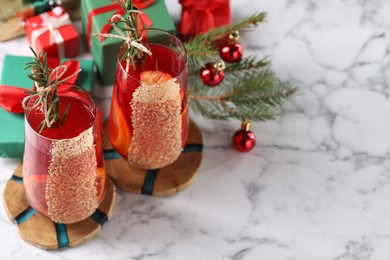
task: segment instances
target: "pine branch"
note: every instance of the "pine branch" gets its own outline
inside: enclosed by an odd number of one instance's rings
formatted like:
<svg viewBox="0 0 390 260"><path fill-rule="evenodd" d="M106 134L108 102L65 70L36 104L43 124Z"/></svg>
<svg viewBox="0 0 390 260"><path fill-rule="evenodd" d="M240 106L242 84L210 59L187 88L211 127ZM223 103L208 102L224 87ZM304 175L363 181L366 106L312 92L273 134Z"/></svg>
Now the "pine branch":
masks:
<svg viewBox="0 0 390 260"><path fill-rule="evenodd" d="M184 44L187 51L188 57L188 62L189 66L194 66L198 67L201 66L210 60L216 60L218 55L218 50L214 48L214 46L209 42L204 42L194 38L194 39Z"/></svg>
<svg viewBox="0 0 390 260"><path fill-rule="evenodd" d="M201 66L210 60L215 60L218 55L218 49L214 45L215 42L219 40L224 39L227 35L233 31L241 30L251 25L257 26L259 23L264 21L266 17L266 13L259 13L251 16L245 19L239 21L232 24L212 29L205 33L197 35L189 41L185 43L185 48L187 49L189 65Z"/></svg>
<svg viewBox="0 0 390 260"><path fill-rule="evenodd" d="M276 75L271 69L261 67L249 72L237 71L225 79L224 84L220 86L212 88L208 88L202 85L192 88L189 97L191 106L193 111L209 118L226 120L230 118L237 118L242 120L246 119L254 121L263 121L273 119L278 115L279 107L283 104L295 93L297 89L293 87L288 83L284 83L277 79Z"/></svg>
<svg viewBox="0 0 390 260"><path fill-rule="evenodd" d="M198 35L193 38L193 40L198 40L211 42L214 41L224 38L228 34L233 31L239 31L251 25L257 26L258 24L259 23L264 21L267 15L266 13L262 12L263 13L258 13L251 16L245 19L236 22L229 25L218 27L205 33L201 34Z"/></svg>
<svg viewBox="0 0 390 260"><path fill-rule="evenodd" d="M226 73L235 73L247 70L251 70L256 69L263 67L269 66L270 65L270 61L266 58L264 58L260 60L256 60L256 56L250 56L247 58L243 59L238 62L234 63L227 63L224 71L226 75ZM200 68L198 67L194 67L194 66L190 68L189 72L189 76L199 76Z"/></svg>
<svg viewBox="0 0 390 260"><path fill-rule="evenodd" d="M251 70L269 66L270 62L267 57L260 60L256 60L256 56L249 56L248 58L240 60L239 62L227 64L225 68L225 73L235 73L247 70Z"/></svg>
<svg viewBox="0 0 390 260"><path fill-rule="evenodd" d="M219 44L224 40L228 34L234 31L239 31L251 25L256 25L266 19L266 13L259 13L237 22L233 24L212 29L206 33L197 35L185 44L188 53L189 73L189 103L194 112L209 118L226 120L231 118L235 118L243 120L262 121L274 119L278 115L280 107L298 90L290 84L280 81L270 67L270 62L266 57L258 61L255 56L251 56L238 62L226 64L224 82L219 86L210 88L203 84L199 84L199 69L208 62L214 62L219 60Z"/></svg>

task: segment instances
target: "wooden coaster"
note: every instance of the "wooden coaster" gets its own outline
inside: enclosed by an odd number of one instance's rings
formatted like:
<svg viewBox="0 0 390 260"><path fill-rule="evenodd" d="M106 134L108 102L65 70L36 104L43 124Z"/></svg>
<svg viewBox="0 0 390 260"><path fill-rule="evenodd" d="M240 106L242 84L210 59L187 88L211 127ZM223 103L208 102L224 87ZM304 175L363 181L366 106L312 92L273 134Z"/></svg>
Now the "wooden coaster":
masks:
<svg viewBox="0 0 390 260"><path fill-rule="evenodd" d="M124 191L137 194L141 194L157 196L166 196L176 193L189 186L194 180L201 163L202 159L203 141L201 133L199 129L194 122L190 121L189 128L189 134L187 142L180 157L173 163L163 168L150 170L140 169L128 164L127 160L119 155L113 148L109 141L106 122L105 127L105 133L103 139L103 145L106 168L115 185Z"/></svg>
<svg viewBox="0 0 390 260"><path fill-rule="evenodd" d="M87 241L96 235L100 230L102 225L111 218L115 199L115 188L112 182L107 177L107 184L105 197L99 207L89 218L79 222L71 224L60 224L54 222L31 207L27 202L23 185L22 168L22 164L20 164L15 171L11 178L6 184L3 195L4 205L9 218L17 224L20 236L27 242L35 246L45 249L56 249L66 247L73 247Z"/></svg>

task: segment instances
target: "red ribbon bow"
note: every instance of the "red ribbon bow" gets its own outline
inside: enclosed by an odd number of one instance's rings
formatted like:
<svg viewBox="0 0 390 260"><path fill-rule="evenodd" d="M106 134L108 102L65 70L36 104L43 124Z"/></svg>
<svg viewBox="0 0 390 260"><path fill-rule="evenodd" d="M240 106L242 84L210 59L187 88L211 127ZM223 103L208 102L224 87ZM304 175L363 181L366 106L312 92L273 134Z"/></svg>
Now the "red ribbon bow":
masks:
<svg viewBox="0 0 390 260"><path fill-rule="evenodd" d="M89 45L91 44L92 28L92 20L94 16L104 13L112 11L116 11L113 15L119 14L120 15L124 15L125 11L123 9L117 2L113 4L97 8L90 11L88 15L87 28L87 40ZM142 9L148 7L154 3L154 0L133 0L133 2L134 6L141 10ZM140 25L149 27L153 25L153 23L151 19L144 13L140 13L139 16L140 21L141 21ZM105 24L100 33L108 33L112 28L113 27L109 24ZM104 37L100 37L101 42L103 42L105 38ZM109 22L112 20L110 19L107 21ZM144 28L139 28L142 29Z"/></svg>
<svg viewBox="0 0 390 260"><path fill-rule="evenodd" d="M26 97L30 95L26 93L26 89L12 86L2 85L0 83L0 106L7 111L13 113L24 113L24 110L22 106L22 100ZM61 64L68 67L68 70L62 76L59 80L62 78L64 79L78 71L80 68L80 63L76 60L70 60ZM76 75L68 79L67 82L69 84L64 84L58 89L59 93L64 93L68 91L76 82L78 75L77 73ZM60 59L54 58L48 58L47 61L49 67L53 68L57 67L60 63ZM35 90L35 87L32 88Z"/></svg>
<svg viewBox="0 0 390 260"><path fill-rule="evenodd" d="M216 24L216 18L213 13L220 10L223 11L223 17L226 21L225 24L230 22L230 9L228 0L215 0L211 1L205 0L179 0L180 4L182 4L183 8L181 19L178 29L181 35L186 39L195 35L199 33L206 32L212 28L223 24ZM222 10L227 8L227 11Z"/></svg>

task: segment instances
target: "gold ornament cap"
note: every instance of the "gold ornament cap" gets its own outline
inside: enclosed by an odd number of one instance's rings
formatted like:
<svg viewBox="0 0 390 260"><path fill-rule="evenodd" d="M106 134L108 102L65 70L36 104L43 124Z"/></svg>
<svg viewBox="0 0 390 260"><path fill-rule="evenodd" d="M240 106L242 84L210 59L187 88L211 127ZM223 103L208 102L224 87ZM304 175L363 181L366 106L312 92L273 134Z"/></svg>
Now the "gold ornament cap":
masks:
<svg viewBox="0 0 390 260"><path fill-rule="evenodd" d="M247 132L251 131L252 126L250 122L251 121L245 120L242 122L241 129L241 130L245 130Z"/></svg>
<svg viewBox="0 0 390 260"><path fill-rule="evenodd" d="M224 70L225 68L225 63L222 61L218 61L213 64L213 68L214 72L219 72Z"/></svg>
<svg viewBox="0 0 390 260"><path fill-rule="evenodd" d="M238 43L240 39L239 32L237 29L236 31L234 31L229 34L229 38L228 42L229 44L233 44Z"/></svg>

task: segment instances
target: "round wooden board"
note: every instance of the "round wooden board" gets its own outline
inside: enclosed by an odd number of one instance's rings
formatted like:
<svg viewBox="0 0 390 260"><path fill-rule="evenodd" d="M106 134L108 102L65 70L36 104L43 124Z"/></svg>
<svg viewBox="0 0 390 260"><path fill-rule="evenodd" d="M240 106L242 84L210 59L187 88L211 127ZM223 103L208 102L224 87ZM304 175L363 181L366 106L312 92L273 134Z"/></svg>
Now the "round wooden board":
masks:
<svg viewBox="0 0 390 260"><path fill-rule="evenodd" d="M141 194L157 196L166 196L176 193L189 186L194 180L201 163L202 159L203 141L201 132L194 122L190 121L189 128L189 134L187 142L180 157L173 163L163 168L150 170L140 169L132 166L128 164L126 159L120 156L113 148L109 141L107 129L107 123L104 125L105 133L103 137L103 146L107 172L117 187L124 191L137 194Z"/></svg>
<svg viewBox="0 0 390 260"><path fill-rule="evenodd" d="M87 241L96 235L100 230L102 225L111 218L113 209L115 202L115 188L111 180L108 178L105 197L99 207L89 218L79 222L71 224L60 224L54 222L31 207L27 202L23 185L22 168L22 164L20 164L15 171L11 178L6 184L3 195L4 205L7 213L10 219L17 224L20 236L27 242L40 248L47 249L56 249L66 247L74 247L82 243Z"/></svg>

